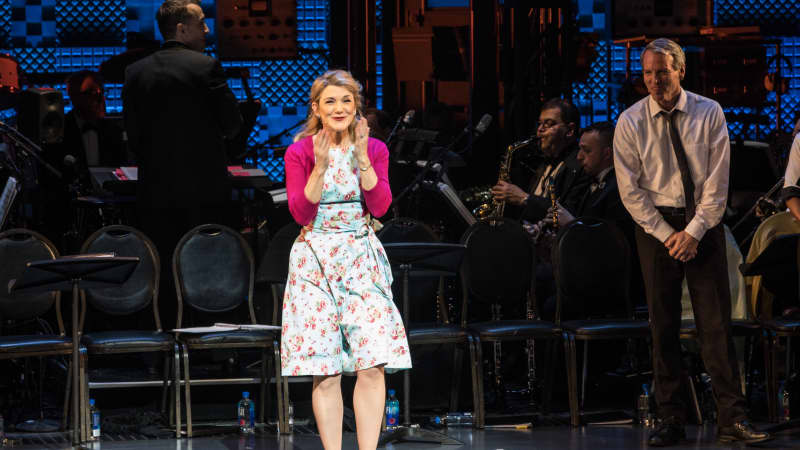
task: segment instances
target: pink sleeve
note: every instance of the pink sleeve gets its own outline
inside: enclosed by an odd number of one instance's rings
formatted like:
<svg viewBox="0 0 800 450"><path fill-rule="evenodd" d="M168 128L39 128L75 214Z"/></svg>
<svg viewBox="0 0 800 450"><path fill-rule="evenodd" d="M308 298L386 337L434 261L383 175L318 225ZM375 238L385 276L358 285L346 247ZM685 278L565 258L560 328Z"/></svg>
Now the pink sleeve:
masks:
<svg viewBox="0 0 800 450"><path fill-rule="evenodd" d="M301 140L291 145L287 150L285 156L285 171L287 198L290 212L294 219L299 225L304 226L310 223L316 215L319 203L310 203L304 193L304 191L310 171L307 167L309 163L306 158L304 140Z"/></svg>
<svg viewBox="0 0 800 450"><path fill-rule="evenodd" d="M369 144L368 153L370 161L378 179L377 184L370 190L362 190L367 207L370 213L375 217L381 217L386 213L392 201L392 196L388 176L388 150L385 144L378 139L369 138Z"/></svg>

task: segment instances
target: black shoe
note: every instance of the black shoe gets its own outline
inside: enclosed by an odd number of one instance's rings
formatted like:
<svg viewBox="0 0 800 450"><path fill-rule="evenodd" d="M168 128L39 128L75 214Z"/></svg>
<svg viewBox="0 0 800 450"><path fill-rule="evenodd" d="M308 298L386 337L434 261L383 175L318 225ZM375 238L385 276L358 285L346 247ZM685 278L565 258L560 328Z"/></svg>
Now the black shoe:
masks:
<svg viewBox="0 0 800 450"><path fill-rule="evenodd" d="M727 443L736 441L743 442L748 444L762 442L772 439L772 437L769 433L765 432L756 431L747 419L733 424L732 426L726 427L720 427L718 431L718 441Z"/></svg>
<svg viewBox="0 0 800 450"><path fill-rule="evenodd" d="M649 436L648 445L657 447L672 446L677 444L686 438L684 425L675 417L670 417L661 421L656 430Z"/></svg>

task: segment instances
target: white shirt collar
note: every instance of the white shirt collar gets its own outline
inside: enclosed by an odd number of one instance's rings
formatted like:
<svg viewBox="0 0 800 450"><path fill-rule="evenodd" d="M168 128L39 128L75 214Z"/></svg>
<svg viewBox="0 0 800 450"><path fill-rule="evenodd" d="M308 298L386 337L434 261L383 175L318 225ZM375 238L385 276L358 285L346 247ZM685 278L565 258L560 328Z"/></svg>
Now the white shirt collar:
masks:
<svg viewBox="0 0 800 450"><path fill-rule="evenodd" d="M687 112L687 95L685 90L681 88L677 103L675 105L672 110L665 112L670 113L676 110L684 112ZM650 117L655 117L663 111L664 111L651 94L648 98Z"/></svg>

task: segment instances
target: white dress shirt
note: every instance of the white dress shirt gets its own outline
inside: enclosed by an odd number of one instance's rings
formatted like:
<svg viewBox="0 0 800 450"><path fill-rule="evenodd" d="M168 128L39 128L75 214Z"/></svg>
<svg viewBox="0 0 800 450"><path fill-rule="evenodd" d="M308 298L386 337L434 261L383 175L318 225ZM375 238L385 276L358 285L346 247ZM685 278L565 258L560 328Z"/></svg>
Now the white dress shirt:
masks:
<svg viewBox="0 0 800 450"><path fill-rule="evenodd" d="M784 179L784 188L791 187L800 187L800 183L798 183L798 179L800 179L800 134L797 134L794 139L790 150L789 157Z"/></svg>
<svg viewBox="0 0 800 450"><path fill-rule="evenodd" d="M615 130L614 141L614 164L621 199L634 220L648 233L663 242L675 231L664 219L656 207L685 207L686 203L680 172L667 127L668 118L663 117L661 106L649 95L636 103L621 114ZM674 110L678 110L675 120L677 131L686 154L688 164L695 187L696 214L684 230L699 241L707 230L720 223L727 201L730 160L730 146L726 121L720 105L715 101L682 89Z"/></svg>

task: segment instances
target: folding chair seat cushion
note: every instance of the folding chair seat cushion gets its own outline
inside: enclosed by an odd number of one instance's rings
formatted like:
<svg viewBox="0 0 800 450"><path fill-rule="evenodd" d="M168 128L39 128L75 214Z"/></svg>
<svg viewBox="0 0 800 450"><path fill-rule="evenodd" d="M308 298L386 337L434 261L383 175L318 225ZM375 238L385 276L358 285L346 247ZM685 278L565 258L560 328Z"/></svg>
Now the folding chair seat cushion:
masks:
<svg viewBox="0 0 800 450"><path fill-rule="evenodd" d="M649 336L650 332L649 323L643 320L609 319L591 319L589 320L578 320L562 322L562 328L567 331L577 336L588 336L606 337L617 336L626 337Z"/></svg>
<svg viewBox="0 0 800 450"><path fill-rule="evenodd" d="M786 334L800 334L800 319L786 318L775 318L762 322L763 329L764 328L777 333Z"/></svg>
<svg viewBox="0 0 800 450"><path fill-rule="evenodd" d="M407 336L410 344L418 344L428 342L434 343L462 342L469 337L469 332L465 329L458 325L446 324L423 323L418 325L411 325L407 331Z"/></svg>
<svg viewBox="0 0 800 450"><path fill-rule="evenodd" d="M501 321L489 321L469 324L469 329L478 335L482 341L486 341L496 339L512 339L516 337L523 338L537 338L560 337L561 329L554 323L546 321L534 320L503 320Z"/></svg>
<svg viewBox="0 0 800 450"><path fill-rule="evenodd" d="M31 353L43 351L68 354L72 352L71 338L65 336L51 335L18 335L16 336L6 336L0 337L0 355Z"/></svg>
<svg viewBox="0 0 800 450"><path fill-rule="evenodd" d="M731 323L732 333L735 336L740 336L753 335L759 333L761 329L761 325L757 321L746 319L733 319ZM696 322L693 320L686 320L682 321L680 333L681 337L689 337L693 338L697 336ZM800 326L800 320L796 321L798 326Z"/></svg>
<svg viewBox="0 0 800 450"><path fill-rule="evenodd" d="M90 333L83 336L82 342L90 352L106 353L110 353L132 351L168 351L172 349L174 339L170 334L151 330L126 330L122 331L114 331Z"/></svg>
<svg viewBox="0 0 800 450"><path fill-rule="evenodd" d="M178 340L183 343L189 346L202 345L243 344L247 344L272 343L275 338L275 333L271 331L249 330L233 330L229 331L201 334L190 334L186 333L178 335Z"/></svg>

